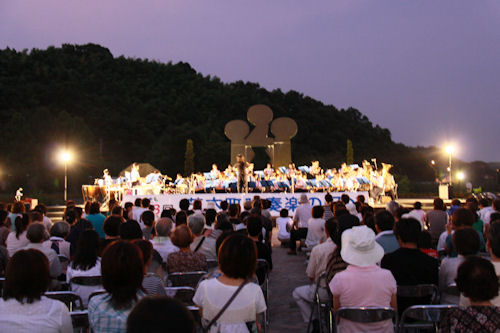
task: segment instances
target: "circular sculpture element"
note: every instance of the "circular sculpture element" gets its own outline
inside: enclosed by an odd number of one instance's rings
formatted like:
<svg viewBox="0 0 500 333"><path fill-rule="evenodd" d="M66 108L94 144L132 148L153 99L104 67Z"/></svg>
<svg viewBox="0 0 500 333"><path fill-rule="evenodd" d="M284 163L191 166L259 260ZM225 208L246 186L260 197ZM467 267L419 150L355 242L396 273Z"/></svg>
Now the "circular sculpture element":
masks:
<svg viewBox="0 0 500 333"><path fill-rule="evenodd" d="M265 105L259 104L261 105L255 105L249 108L247 112L247 117L248 121L254 125L261 124L269 124L273 119L273 113L271 109L266 105Z"/></svg>
<svg viewBox="0 0 500 333"><path fill-rule="evenodd" d="M224 134L234 143L243 143L250 130L248 125L245 121L241 120L232 120L225 125Z"/></svg>
<svg viewBox="0 0 500 333"><path fill-rule="evenodd" d="M292 118L286 117L281 117L274 120L271 125L271 133L275 136L276 141L285 141L289 140L295 136L298 128L296 122Z"/></svg>

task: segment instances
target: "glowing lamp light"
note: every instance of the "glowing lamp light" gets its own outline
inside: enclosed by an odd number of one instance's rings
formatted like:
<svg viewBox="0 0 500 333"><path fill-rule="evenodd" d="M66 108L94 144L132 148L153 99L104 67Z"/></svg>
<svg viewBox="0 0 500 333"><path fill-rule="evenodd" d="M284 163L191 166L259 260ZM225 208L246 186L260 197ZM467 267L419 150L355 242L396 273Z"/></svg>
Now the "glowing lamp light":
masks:
<svg viewBox="0 0 500 333"><path fill-rule="evenodd" d="M457 172L457 176L456 174L457 179L461 181L465 179L465 175L464 172L461 171Z"/></svg>
<svg viewBox="0 0 500 333"><path fill-rule="evenodd" d="M454 153L455 151L455 147L451 145L447 145L445 148L445 152L450 155Z"/></svg>
<svg viewBox="0 0 500 333"><path fill-rule="evenodd" d="M431 160L431 164L434 166L436 164L435 160Z"/></svg>
<svg viewBox="0 0 500 333"><path fill-rule="evenodd" d="M66 163L70 161L71 159L71 154L69 152L65 151L66 152L61 152L60 154L60 158L62 162Z"/></svg>

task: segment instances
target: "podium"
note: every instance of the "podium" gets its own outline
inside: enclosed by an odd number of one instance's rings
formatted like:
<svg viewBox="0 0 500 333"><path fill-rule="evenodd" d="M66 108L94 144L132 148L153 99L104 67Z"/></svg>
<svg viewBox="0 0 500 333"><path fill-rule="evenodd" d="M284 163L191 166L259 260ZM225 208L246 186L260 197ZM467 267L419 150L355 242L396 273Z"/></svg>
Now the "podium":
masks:
<svg viewBox="0 0 500 333"><path fill-rule="evenodd" d="M439 187L439 198L441 198L443 200L449 200L450 196L450 191L449 184L440 184Z"/></svg>

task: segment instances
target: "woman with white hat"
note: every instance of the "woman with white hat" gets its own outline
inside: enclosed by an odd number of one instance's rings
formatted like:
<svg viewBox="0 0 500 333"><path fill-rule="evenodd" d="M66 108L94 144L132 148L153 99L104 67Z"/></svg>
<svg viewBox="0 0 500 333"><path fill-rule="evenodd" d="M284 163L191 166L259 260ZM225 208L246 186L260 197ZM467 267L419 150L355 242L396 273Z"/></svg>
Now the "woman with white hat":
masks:
<svg viewBox="0 0 500 333"><path fill-rule="evenodd" d="M334 309L335 313L340 307L391 307L397 310L397 285L392 273L388 270L380 268L377 264L384 255L384 250L375 240L375 233L366 225L353 227L342 234L342 242L341 257L349 265L346 270L336 274L328 286L333 294ZM393 325L391 319L374 323L358 323L341 319L339 332L393 332Z"/></svg>

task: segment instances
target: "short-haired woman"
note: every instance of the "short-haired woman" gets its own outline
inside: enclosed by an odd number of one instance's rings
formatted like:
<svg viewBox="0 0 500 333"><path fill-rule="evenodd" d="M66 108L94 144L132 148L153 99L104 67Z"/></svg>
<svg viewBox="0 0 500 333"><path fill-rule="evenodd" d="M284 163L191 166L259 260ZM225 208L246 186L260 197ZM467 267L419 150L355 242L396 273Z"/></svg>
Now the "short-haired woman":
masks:
<svg viewBox="0 0 500 333"><path fill-rule="evenodd" d="M441 322L440 327L442 332L498 332L500 325L500 308L492 305L490 301L499 294L499 281L492 263L484 258L473 256L468 256L458 268L456 281L457 287L470 301L471 306L457 308L449 310Z"/></svg>
<svg viewBox="0 0 500 333"><path fill-rule="evenodd" d="M49 274L49 265L47 257L40 251L33 249L17 251L9 262L7 268L6 277L3 290L3 296L0 300L0 327L2 332L59 332L68 333L73 331L71 318L68 310L65 304L59 301L50 299L43 295L48 288L51 281Z"/></svg>
<svg viewBox="0 0 500 333"><path fill-rule="evenodd" d="M183 224L175 228L172 237L172 243L179 248L179 251L171 253L167 256L166 264L167 266L167 273L197 271L207 271L208 269L206 258L203 254L191 251L190 246L194 238L193 234L187 225Z"/></svg>
<svg viewBox="0 0 500 333"><path fill-rule="evenodd" d="M200 307L202 321L205 326L218 314L221 309L236 291L241 284L246 283L239 293L219 318L210 328L209 332L247 332L249 324L253 326L257 319L257 315L266 311L266 303L261 288L256 283L247 283L254 276L257 260L257 251L254 242L246 236L235 233L224 240L218 254L218 262L222 275L217 278L202 281L198 287L193 300L196 305Z"/></svg>
<svg viewBox="0 0 500 333"><path fill-rule="evenodd" d="M107 293L95 296L90 299L88 306L88 311L90 327L95 333L104 332L126 332L126 324L128 315L139 299L145 296L144 292L141 289L143 278L143 264L141 251L136 245L126 241L116 241L108 246L104 251L101 262L101 269L103 286Z"/></svg>

